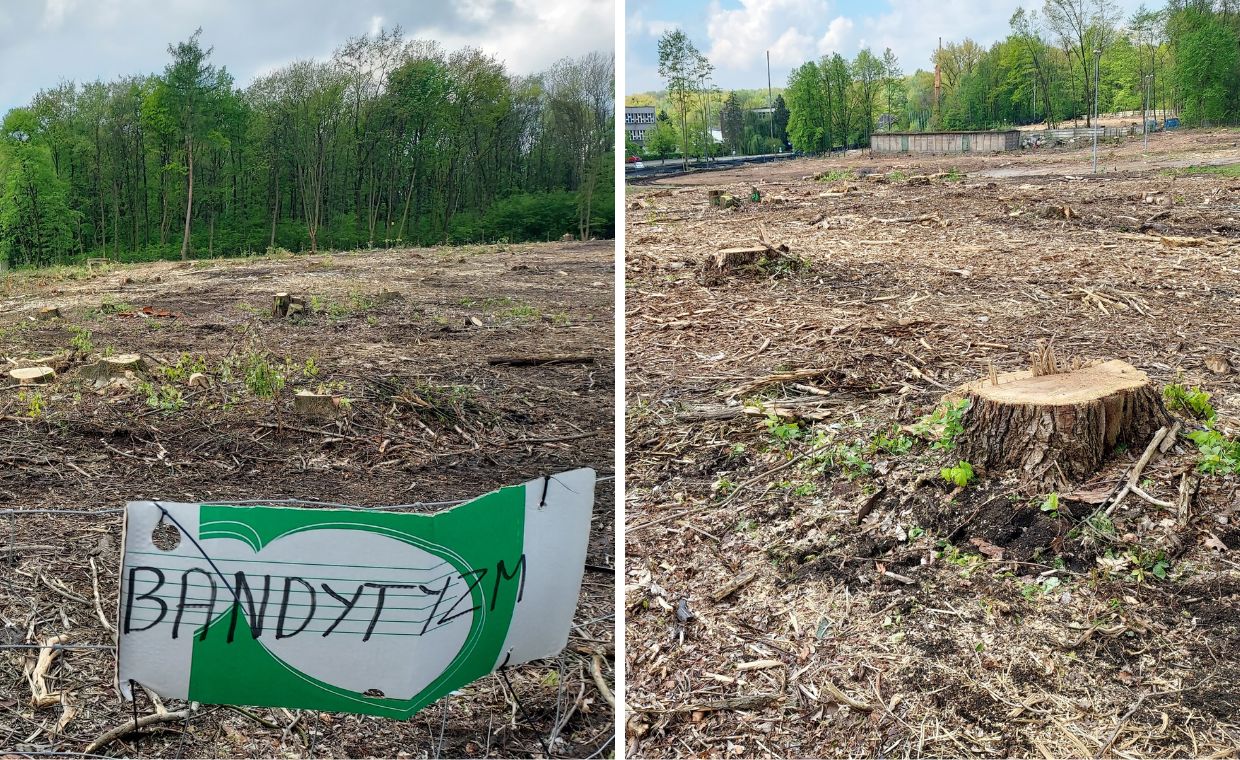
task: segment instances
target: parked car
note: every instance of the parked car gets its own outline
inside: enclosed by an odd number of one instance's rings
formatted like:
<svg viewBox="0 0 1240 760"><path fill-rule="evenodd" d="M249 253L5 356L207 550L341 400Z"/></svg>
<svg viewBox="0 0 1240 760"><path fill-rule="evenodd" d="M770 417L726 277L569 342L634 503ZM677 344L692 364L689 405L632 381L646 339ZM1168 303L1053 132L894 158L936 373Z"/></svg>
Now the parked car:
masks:
<svg viewBox="0 0 1240 760"><path fill-rule="evenodd" d="M628 156L625 162L630 164L635 163L639 163L642 159L638 156Z"/></svg>

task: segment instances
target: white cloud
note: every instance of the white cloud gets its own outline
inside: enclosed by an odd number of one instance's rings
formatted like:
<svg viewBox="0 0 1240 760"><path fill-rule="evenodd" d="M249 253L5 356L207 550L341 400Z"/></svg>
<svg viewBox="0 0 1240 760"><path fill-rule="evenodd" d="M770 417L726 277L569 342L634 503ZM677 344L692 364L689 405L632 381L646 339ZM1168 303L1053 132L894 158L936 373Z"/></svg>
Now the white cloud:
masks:
<svg viewBox="0 0 1240 760"><path fill-rule="evenodd" d="M382 16L378 15L371 16L369 31L368 34L372 36L378 35L384 29L384 20Z"/></svg>
<svg viewBox="0 0 1240 760"><path fill-rule="evenodd" d="M67 79L81 82L160 72L168 62L167 44L188 38L196 28L203 27L202 43L213 48L212 63L227 67L239 86L246 86L254 77L297 59L326 57L347 38L401 25L408 39L438 40L447 51L471 46L503 60L512 74L533 74L563 57L575 57L594 51L610 52L614 46L615 3L605 0L455 0L431 3L405 0L271 0L163 0L158 13L152 11L152 0L0 0L0 113L27 102L37 91Z"/></svg>
<svg viewBox="0 0 1240 760"><path fill-rule="evenodd" d="M72 0L46 0L42 22L45 28L54 28L60 26L64 19L72 4Z"/></svg>
<svg viewBox="0 0 1240 760"><path fill-rule="evenodd" d="M821 17L828 12L828 0L741 0L741 8L724 10L717 0L712 0L708 7L707 32L711 44L706 54L719 70L750 70L758 60L765 60L765 51L770 50L772 65L793 66L809 59L814 53L814 38L805 30L806 21Z"/></svg>
<svg viewBox="0 0 1240 760"><path fill-rule="evenodd" d="M449 49L467 46L478 47L504 61L511 71L530 74L544 69L564 57L577 57L593 51L609 52L614 48L615 6L606 2L574 2L567 0L551 3L540 0L516 0L504 23L490 24L484 34L473 33L465 34L442 28L419 28L410 24L405 29L416 37L436 40Z"/></svg>
<svg viewBox="0 0 1240 760"><path fill-rule="evenodd" d="M626 36L632 37L643 36L658 38L665 32L674 29L679 26L676 22L656 19L647 19L641 11L637 10L628 14L625 21Z"/></svg>
<svg viewBox="0 0 1240 760"><path fill-rule="evenodd" d="M847 47L846 42L852 33L855 25L851 19L843 16L838 16L830 22L826 32L818 42L818 52L823 55L835 52L843 52Z"/></svg>

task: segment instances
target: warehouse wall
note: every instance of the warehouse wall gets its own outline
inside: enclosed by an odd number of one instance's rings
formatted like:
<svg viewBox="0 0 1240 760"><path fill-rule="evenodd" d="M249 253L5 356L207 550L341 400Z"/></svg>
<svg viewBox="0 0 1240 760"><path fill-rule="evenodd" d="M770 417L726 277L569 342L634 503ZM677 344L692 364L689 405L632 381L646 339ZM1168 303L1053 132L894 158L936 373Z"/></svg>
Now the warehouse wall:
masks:
<svg viewBox="0 0 1240 760"><path fill-rule="evenodd" d="M1020 149L1020 133L1015 130L1001 132L985 131L976 132L902 133L885 133L871 135L871 151L881 153L953 153L976 152L1000 152Z"/></svg>

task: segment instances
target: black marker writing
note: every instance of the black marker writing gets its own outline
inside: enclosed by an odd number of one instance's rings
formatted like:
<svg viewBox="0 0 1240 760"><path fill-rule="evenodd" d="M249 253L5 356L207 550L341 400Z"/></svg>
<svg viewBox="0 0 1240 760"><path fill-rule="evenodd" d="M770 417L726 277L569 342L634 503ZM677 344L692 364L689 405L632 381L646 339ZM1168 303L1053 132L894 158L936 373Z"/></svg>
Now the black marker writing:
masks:
<svg viewBox="0 0 1240 760"><path fill-rule="evenodd" d="M313 618L316 607L315 590L309 583L298 577L286 577L284 587L279 616L277 622L276 638L279 639L292 637L303 631ZM285 633L284 629L291 591L292 582L300 583L310 595L310 608L300 626L291 633Z"/></svg>
<svg viewBox="0 0 1240 760"><path fill-rule="evenodd" d="M212 615L217 596L217 591L213 575L205 570L197 568L192 568L183 572L181 578L179 599L171 636L173 640L177 638L184 613L187 608L206 608L207 610L199 640L205 640ZM190 585L188 581L189 575L199 573L209 581L210 595L209 602L187 602Z"/></svg>
<svg viewBox="0 0 1240 760"><path fill-rule="evenodd" d="M346 599L337 593L326 582L321 584L322 589L344 606L344 610L337 618L321 635L326 638L348 614L355 607L366 587L365 584L358 586L351 599L346 601ZM382 600L382 591L380 595L380 600Z"/></svg>
<svg viewBox="0 0 1240 760"><path fill-rule="evenodd" d="M157 625L162 621L168 610L167 604L155 593L165 584L165 575L159 568L144 566L138 566L130 568L128 583L128 593L125 608L124 633L137 632L147 630ZM145 600L147 599L153 600L161 607L158 617L143 628L131 628L131 619L135 600ZM135 596L134 591L136 583L136 577L139 571L147 571L157 576L157 582L155 586L143 594Z"/></svg>
<svg viewBox="0 0 1240 760"><path fill-rule="evenodd" d="M233 643L238 616L241 608L240 597L243 591L247 600L248 610L247 618L249 624L252 639L258 639L263 631L271 584L271 575L265 575L261 605L256 611L253 595L244 572L239 571L235 575L235 585L233 591L233 595L236 602L233 607L227 639L227 643Z"/></svg>

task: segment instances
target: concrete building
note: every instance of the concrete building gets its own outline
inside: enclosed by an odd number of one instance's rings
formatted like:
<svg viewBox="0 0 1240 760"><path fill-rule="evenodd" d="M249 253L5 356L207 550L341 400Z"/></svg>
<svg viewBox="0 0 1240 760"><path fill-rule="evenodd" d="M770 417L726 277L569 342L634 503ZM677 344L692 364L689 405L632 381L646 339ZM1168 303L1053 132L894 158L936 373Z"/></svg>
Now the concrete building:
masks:
<svg viewBox="0 0 1240 760"><path fill-rule="evenodd" d="M891 132L871 135L871 150L876 153L913 153L936 154L979 152L997 152L1019 150L1021 139L1019 130L1002 131L948 132Z"/></svg>
<svg viewBox="0 0 1240 760"><path fill-rule="evenodd" d="M625 107L625 126L628 140L640 145L644 145L646 132L654 128L656 119L654 107L640 106L642 107Z"/></svg>

